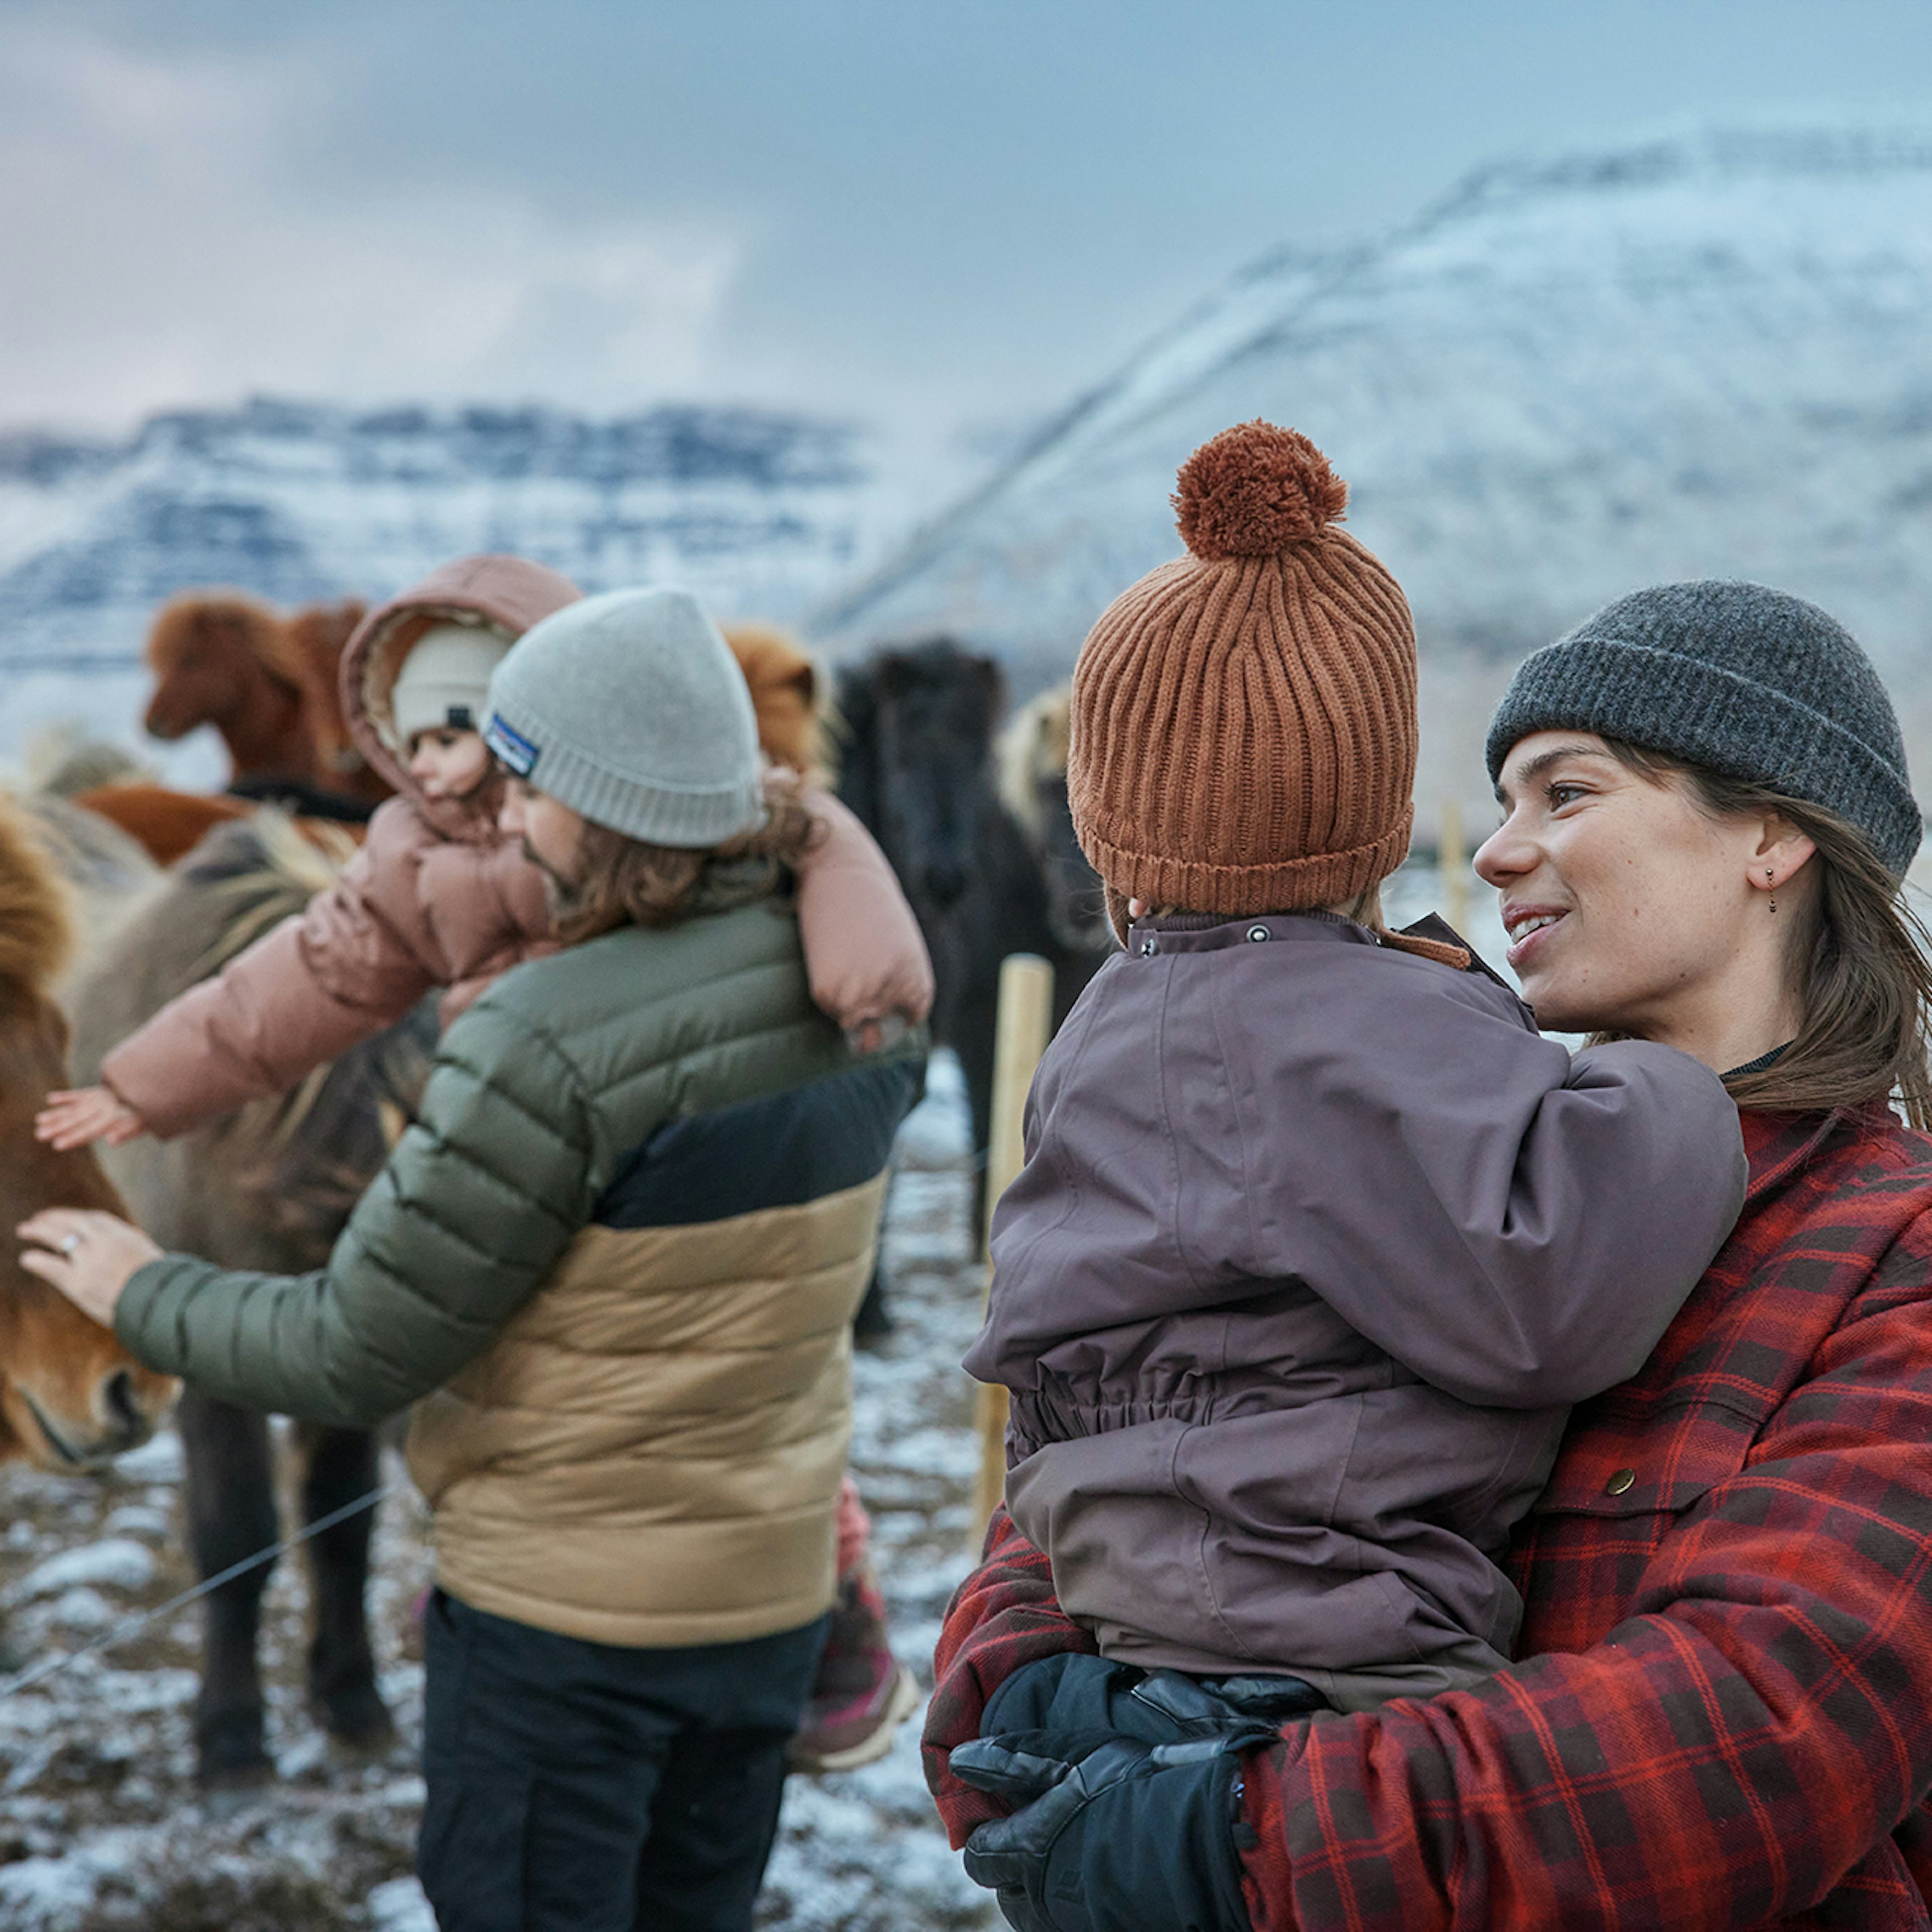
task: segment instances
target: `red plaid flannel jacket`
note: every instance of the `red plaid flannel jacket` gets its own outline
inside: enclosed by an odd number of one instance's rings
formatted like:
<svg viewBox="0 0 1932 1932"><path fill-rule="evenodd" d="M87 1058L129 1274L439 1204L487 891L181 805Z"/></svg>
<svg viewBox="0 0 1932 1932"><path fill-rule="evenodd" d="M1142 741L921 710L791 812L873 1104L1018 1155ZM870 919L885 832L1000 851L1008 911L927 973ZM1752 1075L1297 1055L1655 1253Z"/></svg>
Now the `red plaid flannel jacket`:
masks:
<svg viewBox="0 0 1932 1932"><path fill-rule="evenodd" d="M1477 1689L1294 1728L1247 1764L1245 1807L1261 1842L1246 1857L1246 1894L1256 1932L1334 1928L1354 1932L1503 1932L1503 1928L1925 1928L1932 1920L1932 1142L1877 1108L1819 1117L1744 1116L1752 1185L1735 1233L1639 1376L1576 1412L1547 1491L1517 1534L1510 1566L1527 1604L1518 1664ZM939 1645L926 1742L927 1775L956 1844L998 1808L947 1774L945 1751L976 1732L985 1699L1019 1664L1092 1642L1059 1610L1046 1562L998 1511L982 1564L954 1598Z"/></svg>

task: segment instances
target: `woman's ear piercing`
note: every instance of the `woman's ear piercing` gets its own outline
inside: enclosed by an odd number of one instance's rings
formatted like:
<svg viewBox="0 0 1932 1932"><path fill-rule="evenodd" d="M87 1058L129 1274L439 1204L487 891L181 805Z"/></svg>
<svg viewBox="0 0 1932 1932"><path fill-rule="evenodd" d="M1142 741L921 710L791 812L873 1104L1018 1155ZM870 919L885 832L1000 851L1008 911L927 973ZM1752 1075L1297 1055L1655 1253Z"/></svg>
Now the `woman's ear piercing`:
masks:
<svg viewBox="0 0 1932 1932"><path fill-rule="evenodd" d="M1774 869L1767 867L1766 876L1769 895L1769 910L1774 914L1776 909L1774 880Z"/></svg>

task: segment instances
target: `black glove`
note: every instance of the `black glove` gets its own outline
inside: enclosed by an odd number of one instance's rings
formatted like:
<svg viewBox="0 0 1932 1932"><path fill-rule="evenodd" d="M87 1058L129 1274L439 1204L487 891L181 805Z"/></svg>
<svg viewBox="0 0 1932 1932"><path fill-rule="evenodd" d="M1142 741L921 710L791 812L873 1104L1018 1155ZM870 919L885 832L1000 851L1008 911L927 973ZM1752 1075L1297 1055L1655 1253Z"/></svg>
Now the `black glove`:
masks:
<svg viewBox="0 0 1932 1932"><path fill-rule="evenodd" d="M1299 1679L1285 1676L1197 1678L1171 1670L1144 1670L1081 1653L1062 1653L1024 1665L1002 1683L985 1707L980 1728L982 1738L1030 1732L1054 1732L1057 1744L1082 1733L1112 1732L1154 1745L1246 1730L1257 1721L1276 1726L1324 1706L1321 1695Z"/></svg>
<svg viewBox="0 0 1932 1932"><path fill-rule="evenodd" d="M1276 1727L1250 1718L1237 1727L1156 1745L1110 1730L1012 1733L969 1742L952 1751L950 1766L964 1782L1024 1809L974 1830L964 1850L965 1870L975 1882L994 1890L1003 1914L1017 1932L1251 1932L1240 1888L1237 1836L1250 1830L1240 1820L1241 1753L1274 1742Z"/></svg>

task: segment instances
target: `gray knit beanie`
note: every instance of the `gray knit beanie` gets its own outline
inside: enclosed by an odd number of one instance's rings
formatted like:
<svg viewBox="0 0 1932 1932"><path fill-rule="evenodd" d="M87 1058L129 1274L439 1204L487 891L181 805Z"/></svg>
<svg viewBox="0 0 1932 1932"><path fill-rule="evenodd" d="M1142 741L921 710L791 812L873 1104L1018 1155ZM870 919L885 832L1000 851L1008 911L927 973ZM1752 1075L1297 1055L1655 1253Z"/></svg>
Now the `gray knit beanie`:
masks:
<svg viewBox="0 0 1932 1932"><path fill-rule="evenodd" d="M764 820L758 730L748 688L730 648L695 598L680 590L634 588L584 598L544 617L513 645L490 679L484 738L505 766L590 820L642 842L688 850L711 848L757 828Z"/></svg>
<svg viewBox="0 0 1932 1932"><path fill-rule="evenodd" d="M1702 580L1644 589L1611 603L1558 640L1532 655L1518 670L1489 728L1486 760L1493 781L1514 745L1537 731L1573 728L1624 741L1831 809L1861 830L1894 877L1902 877L1920 844L1924 824L1910 790L1900 726L1887 692L1857 641L1825 611L1794 596L1750 583Z"/></svg>

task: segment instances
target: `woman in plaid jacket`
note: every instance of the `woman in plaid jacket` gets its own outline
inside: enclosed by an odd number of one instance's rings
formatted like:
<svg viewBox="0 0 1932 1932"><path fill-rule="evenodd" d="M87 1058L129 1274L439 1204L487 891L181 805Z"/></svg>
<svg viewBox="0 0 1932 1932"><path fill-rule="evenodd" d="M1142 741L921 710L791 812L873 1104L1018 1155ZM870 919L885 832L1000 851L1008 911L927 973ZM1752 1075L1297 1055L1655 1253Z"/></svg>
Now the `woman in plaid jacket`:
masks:
<svg viewBox="0 0 1932 1932"><path fill-rule="evenodd" d="M1545 1026L1666 1040L1721 1072L1742 1112L1751 1181L1735 1232L1638 1376L1576 1411L1544 1497L1515 1538L1510 1568L1526 1604L1518 1662L1475 1688L1286 1726L1174 1676L1106 1664L1054 1600L1046 1561L996 1511L982 1562L948 1612L926 1738L928 1781L970 1869L1025 1932L1561 1928L1932 1927L1932 1142L1931 982L1900 883L1921 836L1895 716L1864 654L1821 610L1756 586L1672 585L1621 600L1524 665L1491 728L1489 758L1505 818L1477 864L1502 895L1514 968Z"/></svg>

